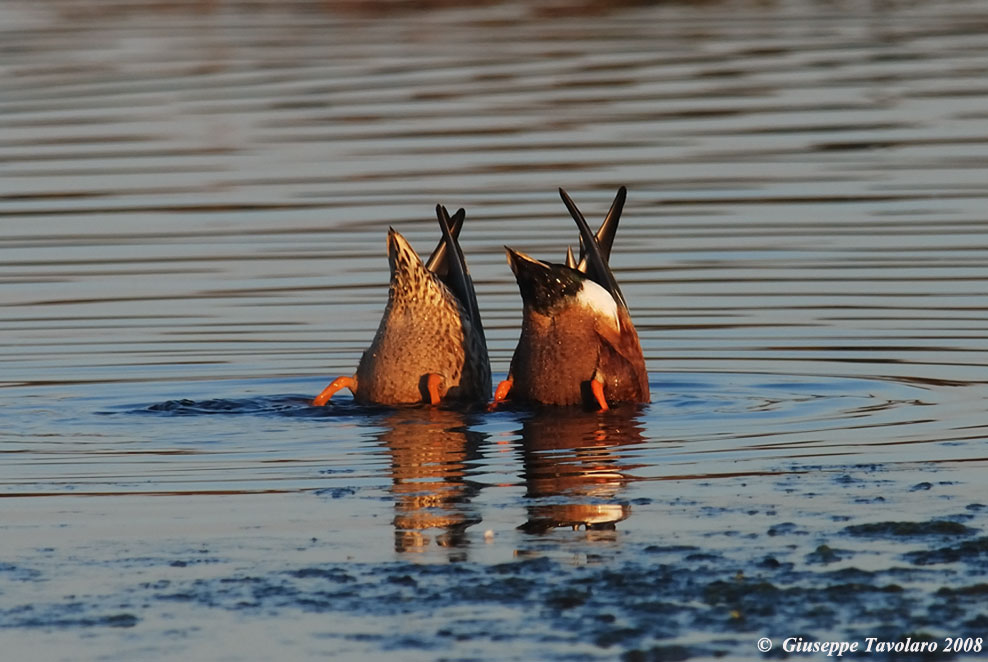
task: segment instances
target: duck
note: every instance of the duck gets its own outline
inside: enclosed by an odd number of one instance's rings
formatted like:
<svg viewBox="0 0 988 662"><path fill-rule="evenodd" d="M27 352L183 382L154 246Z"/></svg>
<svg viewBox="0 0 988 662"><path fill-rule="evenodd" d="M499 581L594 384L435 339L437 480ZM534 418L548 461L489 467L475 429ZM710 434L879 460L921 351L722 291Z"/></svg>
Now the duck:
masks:
<svg viewBox="0 0 988 662"><path fill-rule="evenodd" d="M392 227L388 230L387 245L390 274L388 301L377 331L370 346L361 356L355 375L338 377L312 400L313 406L324 406L339 390L348 389L359 404L396 405L455 403L485 404L491 399L491 374L485 335L474 288L458 239L466 213L460 208L451 218L445 206L437 205L436 212L441 232L439 243L425 264L405 238Z"/></svg>
<svg viewBox="0 0 988 662"><path fill-rule="evenodd" d="M580 234L579 259L568 247L564 263L543 262L506 246L507 260L516 278L523 304L521 334L511 361L508 375L496 388L491 410L510 397L512 401L546 405L578 405L603 411L619 403L646 403L650 401L649 381L641 345L625 299L609 265L611 249L627 195L626 187L621 186L597 233L592 233L582 213L564 189L558 189L563 202L576 223Z"/></svg>

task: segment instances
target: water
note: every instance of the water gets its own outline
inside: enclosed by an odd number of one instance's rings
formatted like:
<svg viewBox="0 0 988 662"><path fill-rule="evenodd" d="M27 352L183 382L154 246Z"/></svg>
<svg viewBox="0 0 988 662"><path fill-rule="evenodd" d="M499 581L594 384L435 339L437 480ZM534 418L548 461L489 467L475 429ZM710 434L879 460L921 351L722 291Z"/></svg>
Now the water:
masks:
<svg viewBox="0 0 988 662"><path fill-rule="evenodd" d="M984 657L943 652L946 637L985 637L988 537L985 284L988 279L988 10L982 3L734 2L550 6L498 2L471 9L348 3L7 2L0 5L0 304L0 643L10 659L625 659L758 658L758 638L807 640L936 639L939 659ZM390 224L426 253L436 242L435 203L468 209L462 241L478 290L496 379L503 378L518 335L520 303L501 245L558 261L577 234L554 190L564 185L594 223L623 183L630 195L611 260L639 330L650 372L652 403L598 414L505 408L494 413L359 407L344 395L323 410L306 404L333 376L351 374L377 326L386 296L385 233ZM871 651L865 659L924 659Z"/></svg>

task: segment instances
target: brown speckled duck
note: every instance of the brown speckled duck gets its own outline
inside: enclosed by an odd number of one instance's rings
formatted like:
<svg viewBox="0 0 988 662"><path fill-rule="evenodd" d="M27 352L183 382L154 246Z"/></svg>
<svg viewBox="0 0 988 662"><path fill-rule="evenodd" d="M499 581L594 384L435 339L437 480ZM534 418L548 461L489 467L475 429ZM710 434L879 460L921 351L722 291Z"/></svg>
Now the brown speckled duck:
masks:
<svg viewBox="0 0 988 662"><path fill-rule="evenodd" d="M546 263L506 247L509 263L516 277L523 302L523 318L521 335L512 359L508 378L500 383L496 391L493 406L510 396L512 400L553 405L581 405L606 410L610 405L623 402L644 403L650 400L648 378L640 342L625 301L608 263L611 248L626 197L626 188L622 186L598 232L594 235L576 205L564 190L560 188L560 195L579 228L581 244L579 261L568 249L565 264Z"/></svg>
<svg viewBox="0 0 988 662"><path fill-rule="evenodd" d="M485 336L477 304L475 290L457 239L466 214L461 208L451 220L444 206L438 205L436 211L443 237L425 265L405 238L391 227L388 234L388 254L391 274L388 303L371 346L363 353L355 375L338 377L313 400L313 406L323 406L339 389L348 388L357 402L391 405L454 401L466 404L486 402L491 397L491 377Z"/></svg>

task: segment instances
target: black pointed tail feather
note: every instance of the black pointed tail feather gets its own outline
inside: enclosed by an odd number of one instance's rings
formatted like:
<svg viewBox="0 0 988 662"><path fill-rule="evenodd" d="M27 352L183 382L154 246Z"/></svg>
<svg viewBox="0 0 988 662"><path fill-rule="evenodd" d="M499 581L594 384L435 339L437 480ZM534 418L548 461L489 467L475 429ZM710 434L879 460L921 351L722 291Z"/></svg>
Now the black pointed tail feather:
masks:
<svg viewBox="0 0 988 662"><path fill-rule="evenodd" d="M627 195L627 187L621 186L618 190L614 200L603 222L595 234L601 252L605 261L609 263L610 254ZM581 236L580 243L580 258L575 268L584 273L587 271L588 261L585 247Z"/></svg>
<svg viewBox="0 0 988 662"><path fill-rule="evenodd" d="M444 280L448 272L447 258L448 253L446 237L442 237L431 255L425 264L426 268L440 276ZM449 224L450 233L453 239L458 239L461 230L465 219L465 210L461 208L451 218Z"/></svg>
<svg viewBox="0 0 988 662"><path fill-rule="evenodd" d="M586 276L603 287L622 305L627 307L625 300L618 284L601 249L597 238L590 229L584 217L574 202L564 189L560 188L559 192L563 201L577 225L580 231L582 246L587 261ZM620 208L618 208L613 225L616 232L617 220L620 214ZM613 231L609 239L613 242ZM619 190L619 198L623 198Z"/></svg>
<svg viewBox="0 0 988 662"><path fill-rule="evenodd" d="M605 218L595 236L605 261L609 262L612 247L616 233L621 214L627 198L627 190L625 186L621 186L618 190L610 208Z"/></svg>
<svg viewBox="0 0 988 662"><path fill-rule="evenodd" d="M457 238L465 217L465 211L461 209L450 219L447 209L441 205L437 205L436 211L443 238L440 245L446 245L446 254L443 261L446 268L445 276L438 271L434 270L460 302L470 317L471 323L486 346L486 340L474 286L466 264L464 255L458 243Z"/></svg>

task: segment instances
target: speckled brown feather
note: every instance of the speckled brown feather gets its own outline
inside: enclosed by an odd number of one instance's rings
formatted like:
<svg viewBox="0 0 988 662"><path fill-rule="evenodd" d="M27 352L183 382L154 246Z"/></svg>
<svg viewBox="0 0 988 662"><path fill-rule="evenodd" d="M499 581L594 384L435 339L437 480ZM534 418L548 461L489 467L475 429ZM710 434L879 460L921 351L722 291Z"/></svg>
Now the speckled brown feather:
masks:
<svg viewBox="0 0 988 662"><path fill-rule="evenodd" d="M490 398L490 371L483 334L478 332L462 304L436 274L426 268L414 250L399 233L391 229L388 236L388 248L391 273L388 303L373 342L361 359L357 370L355 400L366 403L401 404L419 403L426 399L425 380L431 372L442 377L441 398L469 402L481 402Z"/></svg>
<svg viewBox="0 0 988 662"><path fill-rule="evenodd" d="M639 339L623 296L607 262L626 193L623 186L596 236L590 232L585 220L565 191L559 189L564 202L576 221L581 234L581 256L578 262L568 250L566 265L548 265L508 248L508 259L519 282L524 305L522 329L507 381L511 399L555 405L596 405L597 401L591 390L592 381L598 381L603 387L603 396L607 403L649 402L650 394L646 367ZM602 301L603 305L590 305L576 294L585 288L587 279L595 282L592 302Z"/></svg>

